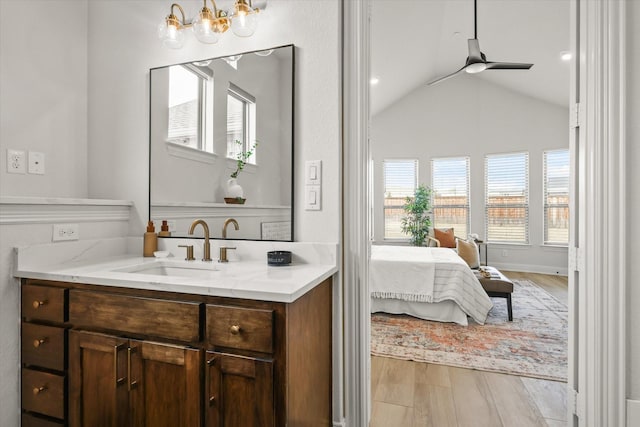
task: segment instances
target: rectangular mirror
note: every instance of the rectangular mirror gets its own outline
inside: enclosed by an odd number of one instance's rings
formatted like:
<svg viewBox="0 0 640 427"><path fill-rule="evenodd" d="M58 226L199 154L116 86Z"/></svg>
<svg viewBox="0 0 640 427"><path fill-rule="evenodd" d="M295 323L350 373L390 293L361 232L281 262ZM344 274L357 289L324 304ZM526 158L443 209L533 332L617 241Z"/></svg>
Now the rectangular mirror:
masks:
<svg viewBox="0 0 640 427"><path fill-rule="evenodd" d="M156 231L160 231L160 222L167 220L173 237L185 237L193 219L204 219L209 225L211 238L221 238L223 222L228 218L236 218L240 229L229 228L227 238L235 239L293 241L293 128L294 46L288 45L277 48L150 69L150 203L149 218L156 223Z"/></svg>

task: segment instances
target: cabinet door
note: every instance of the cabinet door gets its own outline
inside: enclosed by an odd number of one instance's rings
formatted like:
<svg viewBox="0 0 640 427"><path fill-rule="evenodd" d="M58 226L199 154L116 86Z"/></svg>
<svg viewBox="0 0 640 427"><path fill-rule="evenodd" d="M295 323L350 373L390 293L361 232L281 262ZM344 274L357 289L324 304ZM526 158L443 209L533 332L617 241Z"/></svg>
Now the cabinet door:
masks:
<svg viewBox="0 0 640 427"><path fill-rule="evenodd" d="M114 336L71 330L69 334L69 423L70 427L119 427L128 426L127 357L128 340Z"/></svg>
<svg viewBox="0 0 640 427"><path fill-rule="evenodd" d="M273 362L269 360L258 359L214 352L207 352L207 373L206 377L207 397L206 423L207 427L261 427L274 426L273 371Z"/></svg>
<svg viewBox="0 0 640 427"><path fill-rule="evenodd" d="M202 394L200 378L202 362L202 350L152 342L131 340L128 352L130 375L127 386L130 390L132 426L139 427L187 427L200 426Z"/></svg>

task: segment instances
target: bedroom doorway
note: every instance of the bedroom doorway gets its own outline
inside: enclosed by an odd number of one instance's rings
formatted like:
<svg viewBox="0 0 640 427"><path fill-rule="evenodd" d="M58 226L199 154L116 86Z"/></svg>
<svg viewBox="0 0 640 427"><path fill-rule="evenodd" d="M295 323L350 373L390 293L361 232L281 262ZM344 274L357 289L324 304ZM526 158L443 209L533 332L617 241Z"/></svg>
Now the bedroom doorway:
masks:
<svg viewBox="0 0 640 427"><path fill-rule="evenodd" d="M540 3L518 2L517 8L499 1L480 0L478 39L493 58L535 63L536 73L502 71L477 75L461 73L434 86L424 84L458 68L467 55L468 24L473 22L472 2L409 2L413 12L402 27L390 35L384 23L394 10L405 9L401 3L371 0L371 91L370 148L373 160L372 202L374 244L402 244L393 229L399 210L386 184L398 186L399 179L432 186L438 162L466 159L465 177L467 188L458 188L448 203L456 197L458 215L439 224L455 225L464 238L475 232L484 240L497 240L487 229L485 198L491 156L507 156L506 164L514 165L513 155L525 154L524 171L509 171L512 182L523 172L528 201L527 223L522 225L523 230L511 230L516 244L528 245L527 249L507 244L484 245L485 253L490 250L489 264L510 270L511 279L530 282L535 275L518 275L517 270L534 271L547 274L536 278L540 283L552 282L554 273L566 277L558 287L565 304L564 321L566 335L569 264L568 259L569 227L564 223L561 242L547 237L559 231L547 225L547 185L548 158L560 150L568 170L570 144L566 132L570 107L569 63L560 58L569 50L570 37L566 22L569 18L569 1L543 5L554 10L541 11ZM429 401L399 392L403 380L411 381L415 393L428 393L442 407L450 406L441 414L448 423L457 416L463 426L463 413L477 396L490 396L485 406L478 406L495 424L510 417L489 400L518 396L519 401L535 400L540 390L550 398L546 403L521 408L521 420L567 423L566 387L556 387L557 383L520 380L446 367L446 363L429 364L425 370L420 363L374 358L371 367L371 426L391 425L394 417L399 424L406 425L407 416L428 412L425 406L413 407L407 403L411 399ZM534 34L540 27L541 21L550 34L540 46L530 46ZM385 165L410 164L414 168L389 177ZM427 40L417 49L403 50L401 40ZM569 176L565 175L563 206L568 211ZM491 396L491 390L511 390L511 396ZM456 389L475 390L479 393L455 394L453 384L457 384ZM537 125L529 129L515 111ZM371 324L373 334L390 325ZM499 37L510 28L517 31L509 37ZM463 402L462 409L454 407L457 400ZM541 83L528 78L532 73ZM563 354L568 357L566 339ZM376 28L385 28L379 37ZM460 175L447 178L458 181ZM460 203L460 193L467 197ZM388 79L401 75L402 79Z"/></svg>
<svg viewBox="0 0 640 427"><path fill-rule="evenodd" d="M627 358L627 308L629 246L626 193L627 162L625 154L629 143L625 137L627 112L625 78L628 72L626 47L631 33L627 31L627 2L587 1L571 0L571 44L581 60L572 62L571 82L572 108L571 148L574 162L572 181L572 222L569 263L570 342L568 408L569 426L627 425L626 386L630 367ZM370 217L369 103L369 31L370 1L363 0L355 2L344 2L343 61L343 158L343 222L344 338L344 388L340 391L344 401L343 417L335 425L366 426L370 417L370 376L368 259L369 255Z"/></svg>

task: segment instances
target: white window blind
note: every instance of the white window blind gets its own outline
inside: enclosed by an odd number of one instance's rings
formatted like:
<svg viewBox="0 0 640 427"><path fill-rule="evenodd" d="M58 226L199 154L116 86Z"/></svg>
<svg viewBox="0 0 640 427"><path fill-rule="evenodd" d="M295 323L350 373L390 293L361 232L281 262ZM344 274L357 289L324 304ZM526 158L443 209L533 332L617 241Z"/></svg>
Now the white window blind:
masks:
<svg viewBox="0 0 640 427"><path fill-rule="evenodd" d="M568 245L569 235L569 191L570 163L569 150L544 151L543 157L544 193L544 244L557 245Z"/></svg>
<svg viewBox="0 0 640 427"><path fill-rule="evenodd" d="M417 180L418 160L383 160L384 189L384 239L408 239L407 235L401 232L401 220L404 215L403 208L407 197L413 197L417 184Z"/></svg>
<svg viewBox="0 0 640 427"><path fill-rule="evenodd" d="M485 219L486 241L496 243L529 243L529 186L528 153L524 153L517 153L490 155L485 156Z"/></svg>
<svg viewBox="0 0 640 427"><path fill-rule="evenodd" d="M469 157L457 157L455 158L446 158L432 159L431 164L432 177L431 184L432 196L433 226L439 228L453 228L456 236L467 236L469 228L469 207L470 203L469 182L469 168L470 162Z"/></svg>

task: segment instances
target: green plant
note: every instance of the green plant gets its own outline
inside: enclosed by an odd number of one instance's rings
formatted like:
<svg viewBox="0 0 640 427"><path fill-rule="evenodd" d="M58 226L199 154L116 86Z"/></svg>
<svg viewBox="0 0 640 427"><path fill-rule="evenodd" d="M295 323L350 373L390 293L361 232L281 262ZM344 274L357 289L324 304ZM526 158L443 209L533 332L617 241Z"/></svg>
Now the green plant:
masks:
<svg viewBox="0 0 640 427"><path fill-rule="evenodd" d="M404 208L406 214L401 220L401 228L402 232L410 236L410 244L414 246L423 246L429 233L431 225L431 221L429 216L431 207L431 190L427 187L423 185L419 185L415 190L413 197L407 197Z"/></svg>
<svg viewBox="0 0 640 427"><path fill-rule="evenodd" d="M236 156L236 170L229 176L232 178L237 178L238 174L243 170L246 164L248 159L252 156L258 144L259 143L255 142L250 149L246 151L242 150L242 142L236 139L235 143L239 145L240 149Z"/></svg>

